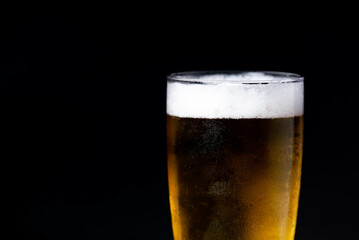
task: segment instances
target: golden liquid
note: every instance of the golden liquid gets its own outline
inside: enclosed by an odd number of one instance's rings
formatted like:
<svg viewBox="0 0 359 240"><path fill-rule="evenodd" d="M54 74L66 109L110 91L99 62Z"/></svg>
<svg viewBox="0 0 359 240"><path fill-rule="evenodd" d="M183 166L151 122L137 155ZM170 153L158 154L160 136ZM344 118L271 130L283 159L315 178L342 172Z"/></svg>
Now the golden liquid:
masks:
<svg viewBox="0 0 359 240"><path fill-rule="evenodd" d="M173 233L176 240L293 240L295 231L297 214L301 171L303 117L272 119L201 119L167 116L168 171L170 199Z"/></svg>

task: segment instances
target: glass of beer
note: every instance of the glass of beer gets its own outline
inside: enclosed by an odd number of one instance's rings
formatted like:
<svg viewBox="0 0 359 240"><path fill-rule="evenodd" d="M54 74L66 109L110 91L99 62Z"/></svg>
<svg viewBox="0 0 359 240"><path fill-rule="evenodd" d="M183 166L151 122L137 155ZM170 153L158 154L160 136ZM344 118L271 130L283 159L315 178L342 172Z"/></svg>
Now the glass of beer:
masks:
<svg viewBox="0 0 359 240"><path fill-rule="evenodd" d="M170 201L173 235L176 240L294 240L300 186L303 136L303 114L304 86L303 77L296 74L280 72L266 72L209 71L205 72L186 72L170 74L167 79L167 152Z"/></svg>

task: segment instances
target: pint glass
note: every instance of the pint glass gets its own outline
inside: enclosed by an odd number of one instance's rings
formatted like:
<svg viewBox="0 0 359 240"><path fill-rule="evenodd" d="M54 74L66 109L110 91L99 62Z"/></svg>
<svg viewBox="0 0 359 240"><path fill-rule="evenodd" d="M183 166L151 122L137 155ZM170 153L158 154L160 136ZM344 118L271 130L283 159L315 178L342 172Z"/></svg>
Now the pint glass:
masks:
<svg viewBox="0 0 359 240"><path fill-rule="evenodd" d="M187 72L171 74L167 79L167 152L170 201L173 235L176 240L293 240L295 231L300 184L302 153L304 83L302 77L293 73L271 72L227 72Z"/></svg>

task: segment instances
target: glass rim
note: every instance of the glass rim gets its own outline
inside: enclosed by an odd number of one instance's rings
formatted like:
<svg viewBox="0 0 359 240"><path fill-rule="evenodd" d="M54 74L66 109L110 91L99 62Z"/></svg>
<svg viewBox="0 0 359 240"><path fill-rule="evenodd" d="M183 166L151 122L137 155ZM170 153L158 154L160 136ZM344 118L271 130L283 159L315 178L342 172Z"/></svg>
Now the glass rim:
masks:
<svg viewBox="0 0 359 240"><path fill-rule="evenodd" d="M302 82L304 81L304 77L297 74L288 72L272 71L248 71L226 70L209 70L205 71L192 71L176 72L171 74L167 76L167 81L184 83L191 84L209 84L213 85L222 84L274 84ZM233 75L244 76L252 73L251 79L245 79L238 77L238 79L233 78L228 80L228 77ZM257 73L257 77L252 75ZM227 75L227 79L225 78ZM264 77L267 76L267 78Z"/></svg>

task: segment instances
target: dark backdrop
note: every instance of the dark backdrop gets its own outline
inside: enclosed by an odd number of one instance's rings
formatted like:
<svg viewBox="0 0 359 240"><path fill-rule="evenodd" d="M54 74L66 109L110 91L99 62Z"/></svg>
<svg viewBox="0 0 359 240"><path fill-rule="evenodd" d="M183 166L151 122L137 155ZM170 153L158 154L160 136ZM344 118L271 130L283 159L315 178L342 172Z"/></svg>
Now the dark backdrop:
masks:
<svg viewBox="0 0 359 240"><path fill-rule="evenodd" d="M223 6L196 7L179 3L162 9L160 5L128 7L116 2L51 1L14 3L1 7L0 70L0 101L1 179L2 217L5 222L3 233L10 232L13 239L172 239L167 184L165 136L165 112L166 76L172 72L195 70L272 70L299 73L305 77L305 136L302 185L296 239L348 239L356 236L358 156L357 91L358 39L357 30L350 20L338 22L338 11L328 12L323 8L317 9L313 14L306 11L293 12L299 5L291 6L286 10L273 11L263 7Z"/></svg>

